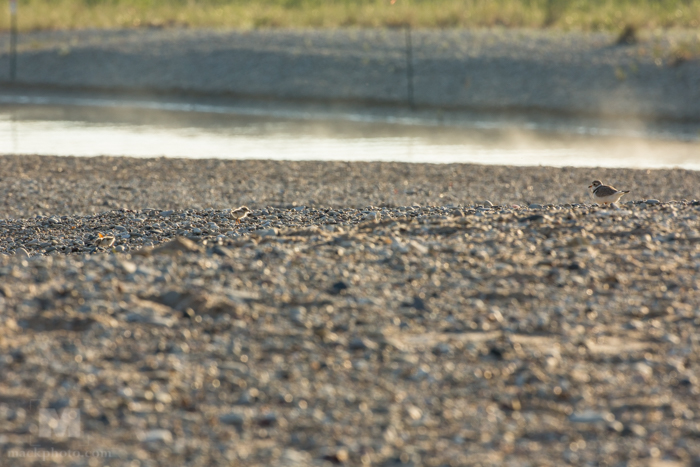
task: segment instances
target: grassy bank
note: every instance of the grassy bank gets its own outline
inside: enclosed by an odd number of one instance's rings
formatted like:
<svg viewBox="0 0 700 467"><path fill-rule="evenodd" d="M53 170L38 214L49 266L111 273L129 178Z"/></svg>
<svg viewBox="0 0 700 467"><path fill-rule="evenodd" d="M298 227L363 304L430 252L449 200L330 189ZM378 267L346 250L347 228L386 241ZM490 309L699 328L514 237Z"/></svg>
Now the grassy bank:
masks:
<svg viewBox="0 0 700 467"><path fill-rule="evenodd" d="M24 30L52 29L166 27L171 26L255 28L268 27L388 27L406 24L426 28L499 26L593 30L618 30L628 24L641 28L696 28L700 26L700 0L406 0L258 0L253 2L241 0L188 0L19 0L19 29ZM9 26L9 13L6 3L0 10L0 27L6 31Z"/></svg>

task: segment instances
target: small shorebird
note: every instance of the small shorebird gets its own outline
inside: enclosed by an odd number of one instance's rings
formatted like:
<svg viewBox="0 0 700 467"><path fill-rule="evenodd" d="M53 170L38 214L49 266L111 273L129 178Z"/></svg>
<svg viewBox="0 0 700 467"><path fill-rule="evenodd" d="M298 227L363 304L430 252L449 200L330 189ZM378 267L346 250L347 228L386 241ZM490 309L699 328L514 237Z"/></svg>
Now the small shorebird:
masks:
<svg viewBox="0 0 700 467"><path fill-rule="evenodd" d="M595 200L602 203L602 204L615 203L625 194L630 192L629 190L625 191L620 191L613 187L608 185L603 185L601 181L595 179L589 187L589 189L592 189L592 193Z"/></svg>
<svg viewBox="0 0 700 467"><path fill-rule="evenodd" d="M112 246L113 245L115 241L115 237L113 236L106 236L100 232L98 232L98 239L95 240L95 245L98 247L108 248Z"/></svg>
<svg viewBox="0 0 700 467"><path fill-rule="evenodd" d="M245 206L242 206L237 209L231 211L231 214L230 212L232 218L236 219L236 224L240 224L241 220L242 219L248 216L249 213L251 212L249 208Z"/></svg>

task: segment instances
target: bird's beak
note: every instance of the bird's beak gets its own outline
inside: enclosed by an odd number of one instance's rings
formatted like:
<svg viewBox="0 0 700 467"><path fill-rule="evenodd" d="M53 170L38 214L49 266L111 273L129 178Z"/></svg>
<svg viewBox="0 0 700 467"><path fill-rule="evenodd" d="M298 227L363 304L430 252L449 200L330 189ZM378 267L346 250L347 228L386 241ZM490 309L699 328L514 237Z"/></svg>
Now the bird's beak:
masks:
<svg viewBox="0 0 700 467"><path fill-rule="evenodd" d="M587 188L592 188L592 185L591 185Z"/></svg>

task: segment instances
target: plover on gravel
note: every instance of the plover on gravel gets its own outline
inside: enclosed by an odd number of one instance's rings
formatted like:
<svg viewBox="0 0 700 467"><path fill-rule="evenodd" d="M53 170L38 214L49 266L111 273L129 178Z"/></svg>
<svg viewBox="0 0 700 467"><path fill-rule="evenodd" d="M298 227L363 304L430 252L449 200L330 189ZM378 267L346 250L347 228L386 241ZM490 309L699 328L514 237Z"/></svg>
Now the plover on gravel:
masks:
<svg viewBox="0 0 700 467"><path fill-rule="evenodd" d="M95 240L95 245L98 247L108 248L112 246L113 245L115 241L115 237L110 235L106 236L102 233L98 233L98 239Z"/></svg>
<svg viewBox="0 0 700 467"><path fill-rule="evenodd" d="M247 217L250 212L249 208L245 206L242 206L237 209L231 211L231 217L235 219L237 224L240 224L241 220L242 219L246 217Z"/></svg>
<svg viewBox="0 0 700 467"><path fill-rule="evenodd" d="M629 193L629 190L624 191L620 191L613 187L614 186L604 185L600 180L595 180L589 187L592 191L593 197L597 202L601 202L602 204L615 203L621 198L624 194Z"/></svg>

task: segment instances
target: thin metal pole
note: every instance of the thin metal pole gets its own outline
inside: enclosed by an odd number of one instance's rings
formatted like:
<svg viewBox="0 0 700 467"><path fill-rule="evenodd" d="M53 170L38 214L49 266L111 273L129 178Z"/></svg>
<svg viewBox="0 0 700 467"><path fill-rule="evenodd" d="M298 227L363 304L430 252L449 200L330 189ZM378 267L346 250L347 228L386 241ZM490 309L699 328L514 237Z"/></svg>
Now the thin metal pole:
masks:
<svg viewBox="0 0 700 467"><path fill-rule="evenodd" d="M413 75L412 45L411 38L411 29L410 25L406 25L405 31L406 43L406 56L407 90L407 94L408 104L411 109L415 109L414 98Z"/></svg>
<svg viewBox="0 0 700 467"><path fill-rule="evenodd" d="M10 19L11 23L10 28L11 28L10 47L10 81L16 81L17 40L17 0L10 0Z"/></svg>

